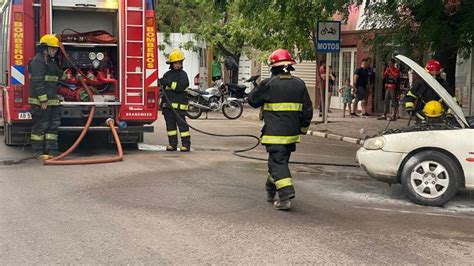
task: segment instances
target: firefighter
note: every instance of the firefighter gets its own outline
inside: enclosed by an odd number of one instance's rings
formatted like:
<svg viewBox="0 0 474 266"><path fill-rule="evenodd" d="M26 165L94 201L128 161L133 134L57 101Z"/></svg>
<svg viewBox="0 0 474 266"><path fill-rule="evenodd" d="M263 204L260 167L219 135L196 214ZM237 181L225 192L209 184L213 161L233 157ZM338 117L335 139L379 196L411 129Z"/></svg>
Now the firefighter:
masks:
<svg viewBox="0 0 474 266"><path fill-rule="evenodd" d="M435 100L431 100L425 104L423 109L422 111L427 121L427 123L431 124L438 123L443 123L442 118L445 110L441 102Z"/></svg>
<svg viewBox="0 0 474 266"><path fill-rule="evenodd" d="M415 115L417 123L426 123L426 115L423 111L425 104L431 101L440 101L440 96L422 79L417 79L414 83L412 88L408 92L406 96L405 108L410 115ZM451 88L445 80L441 78L440 74L442 69L441 64L436 60L432 59L427 61L425 68L425 70L431 74L445 89L454 99L455 97L455 90Z"/></svg>
<svg viewBox="0 0 474 266"><path fill-rule="evenodd" d="M180 149L181 152L189 152L191 147L189 127L186 122L186 112L188 108L188 101L186 89L188 88L189 82L187 74L183 69L184 53L179 50L175 50L170 53L168 61L165 63L170 64L170 70L166 72L160 80L160 84L164 87L165 92L170 102L168 103L165 96L163 99L162 112L164 116L166 123L167 132L169 143L166 148L167 151L176 151L178 144L178 127L182 145ZM178 119L172 109L176 111L180 119Z"/></svg>
<svg viewBox="0 0 474 266"><path fill-rule="evenodd" d="M60 109L57 91L58 82L62 75L62 72L58 66L55 57L58 51L60 40L53 34L47 34L41 37L37 54L28 62L28 69L30 77L30 95L28 101L31 106L32 119L31 140L31 144L34 156L39 159L46 160L58 154L58 128L60 125Z"/></svg>
<svg viewBox="0 0 474 266"><path fill-rule="evenodd" d="M306 134L313 115L313 110L312 103L305 84L301 79L291 75L290 71L294 70L293 65L295 62L288 51L284 49L277 49L270 56L268 60L272 75L271 77L262 81L256 89L251 92L248 98L249 103L253 108L263 107L263 113L264 125L262 131L261 142L266 148L267 153L269 153L268 166L269 169L266 184L267 200L274 203L274 208L278 210L287 210L291 208L291 199L295 197L295 190L293 186L292 179L288 164L291 153L296 150L296 143L300 142L300 134ZM277 192L279 200L275 200Z"/></svg>

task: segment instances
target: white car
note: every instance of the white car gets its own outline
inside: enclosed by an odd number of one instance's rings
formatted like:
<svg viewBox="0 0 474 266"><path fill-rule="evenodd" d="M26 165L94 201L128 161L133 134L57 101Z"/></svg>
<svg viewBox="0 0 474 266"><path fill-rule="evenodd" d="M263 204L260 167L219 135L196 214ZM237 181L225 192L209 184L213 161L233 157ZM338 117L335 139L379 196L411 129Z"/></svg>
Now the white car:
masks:
<svg viewBox="0 0 474 266"><path fill-rule="evenodd" d="M357 153L357 161L361 168L370 176L378 180L390 183L401 183L408 197L415 203L424 205L439 206L444 204L457 194L458 188L465 188L469 190L474 190L474 116L466 120L460 107L440 84L420 66L410 59L404 56L399 55L396 57L409 66L432 87L452 111L455 118L452 124L434 125L416 125L402 129L383 132L378 136L367 139Z"/></svg>

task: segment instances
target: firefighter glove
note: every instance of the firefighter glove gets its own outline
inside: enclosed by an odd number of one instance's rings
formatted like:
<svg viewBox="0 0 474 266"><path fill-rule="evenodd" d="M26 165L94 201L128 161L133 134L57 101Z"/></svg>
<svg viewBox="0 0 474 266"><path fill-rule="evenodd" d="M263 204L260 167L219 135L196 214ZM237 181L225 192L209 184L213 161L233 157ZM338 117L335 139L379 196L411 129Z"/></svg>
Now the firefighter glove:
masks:
<svg viewBox="0 0 474 266"><path fill-rule="evenodd" d="M170 87L172 83L171 81L166 78L163 78L159 79L160 84L164 86Z"/></svg>

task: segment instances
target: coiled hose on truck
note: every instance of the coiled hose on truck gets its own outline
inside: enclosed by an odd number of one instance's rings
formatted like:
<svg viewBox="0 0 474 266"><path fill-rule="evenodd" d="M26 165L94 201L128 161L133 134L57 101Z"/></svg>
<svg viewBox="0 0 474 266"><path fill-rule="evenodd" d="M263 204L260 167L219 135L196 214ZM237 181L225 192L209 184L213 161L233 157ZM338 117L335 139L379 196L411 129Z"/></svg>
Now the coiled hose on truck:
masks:
<svg viewBox="0 0 474 266"><path fill-rule="evenodd" d="M98 158L87 159L77 160L61 160L73 152L78 146L82 141L87 133L92 123L96 109L96 105L92 105L90 111L88 118L85 125L79 136L70 148L69 148L64 152L59 155L48 160L44 160L44 165L73 165L94 164L98 164L115 162L123 160L123 151L119 136L117 131L115 127L115 121L111 118L107 119L106 123L110 128L114 138L116 145L118 154L116 157ZM64 56L80 75L79 80L85 89L87 93L90 100L93 101L93 94L90 88L88 87L83 78L85 76L79 68L70 60L65 51L64 46L60 42L60 49Z"/></svg>
<svg viewBox="0 0 474 266"><path fill-rule="evenodd" d="M218 134L205 131L199 129L193 126L188 123L183 119L181 117L175 109L171 108L177 119L186 124L192 129L202 134L218 137L224 137L228 138L229 137L233 138L237 137L242 138L251 138L256 140L257 142L255 145L245 149L235 150L231 153L235 156L243 158L267 162L267 159L240 154L242 153L250 151L254 149L259 146L260 142L260 138L254 135L246 134ZM314 162L290 161L288 162L292 164L308 165L327 166L350 167L358 168L359 166L355 164L342 164L332 163ZM171 102L166 93L166 90L161 90L161 91L164 98L168 105L171 106Z"/></svg>

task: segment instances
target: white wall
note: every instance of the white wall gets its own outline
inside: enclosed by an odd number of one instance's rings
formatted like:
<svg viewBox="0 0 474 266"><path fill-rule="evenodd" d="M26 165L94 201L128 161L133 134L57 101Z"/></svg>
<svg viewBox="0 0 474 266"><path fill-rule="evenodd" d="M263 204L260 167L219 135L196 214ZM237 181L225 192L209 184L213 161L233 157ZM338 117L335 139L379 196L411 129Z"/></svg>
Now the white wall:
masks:
<svg viewBox="0 0 474 266"><path fill-rule="evenodd" d="M198 48L207 48L205 43L196 41L194 34L187 34L171 33L170 38L170 45L166 44L166 47L164 51L158 50L159 69L158 69L160 79L163 75L163 74L169 70L169 66L170 65L166 64L167 58L164 54L169 54L172 50L177 48L181 49L184 53L185 57L184 65L184 70L188 76L190 87L192 88L196 87L194 84L194 78L198 73L203 72L203 69L200 70L199 64L199 60L200 60L198 51L188 50L182 49L181 46L189 41L193 41ZM165 44L163 41L164 35L163 33L158 33L158 40L159 44ZM207 70L206 73L201 73L201 78L202 80L204 75L207 75Z"/></svg>

